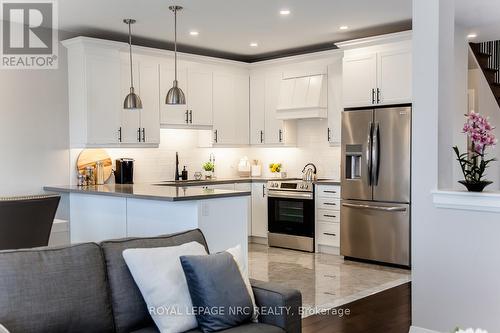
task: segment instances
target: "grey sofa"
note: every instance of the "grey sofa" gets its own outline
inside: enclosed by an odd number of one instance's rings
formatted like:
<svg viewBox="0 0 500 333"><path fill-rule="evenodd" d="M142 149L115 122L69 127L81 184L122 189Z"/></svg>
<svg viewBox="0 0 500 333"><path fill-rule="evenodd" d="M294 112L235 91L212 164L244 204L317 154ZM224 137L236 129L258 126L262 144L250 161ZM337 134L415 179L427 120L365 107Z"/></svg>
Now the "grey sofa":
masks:
<svg viewBox="0 0 500 333"><path fill-rule="evenodd" d="M192 230L183 233L149 238L133 238L105 241L99 244L87 243L65 247L7 251L0 251L0 322L12 333L57 333L80 332L157 333L158 331L147 311L146 305L122 257L123 250L127 248L143 248L173 246L196 240L207 248L205 239L200 230ZM225 331L229 333L252 333L256 332L269 333L287 332L296 333L301 332L301 318L298 310L302 303L300 291L286 289L274 284L252 281L257 306L272 307L288 307L289 311L283 311L283 315L267 315L259 317L259 323L250 323Z"/></svg>

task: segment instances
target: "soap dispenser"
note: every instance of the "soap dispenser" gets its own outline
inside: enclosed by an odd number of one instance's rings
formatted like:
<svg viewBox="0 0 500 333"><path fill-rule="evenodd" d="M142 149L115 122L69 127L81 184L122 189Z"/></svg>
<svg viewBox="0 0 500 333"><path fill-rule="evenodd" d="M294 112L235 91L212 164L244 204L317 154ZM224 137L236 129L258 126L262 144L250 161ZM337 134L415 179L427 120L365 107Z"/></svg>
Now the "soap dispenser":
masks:
<svg viewBox="0 0 500 333"><path fill-rule="evenodd" d="M186 181L187 179L188 181L188 171L186 170L186 166L183 167L185 168L183 168L181 176L182 180Z"/></svg>

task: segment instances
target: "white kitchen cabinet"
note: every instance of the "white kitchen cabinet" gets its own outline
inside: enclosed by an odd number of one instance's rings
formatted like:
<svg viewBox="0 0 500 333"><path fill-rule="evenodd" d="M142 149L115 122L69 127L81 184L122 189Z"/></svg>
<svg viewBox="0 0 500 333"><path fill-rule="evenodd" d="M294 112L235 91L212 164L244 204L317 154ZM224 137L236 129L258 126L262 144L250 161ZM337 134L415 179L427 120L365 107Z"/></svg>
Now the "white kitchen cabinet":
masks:
<svg viewBox="0 0 500 333"><path fill-rule="evenodd" d="M337 185L316 185L316 251L333 254L339 254L340 240L340 206L341 188Z"/></svg>
<svg viewBox="0 0 500 333"><path fill-rule="evenodd" d="M214 73L213 80L213 141L214 145L242 145L249 144L249 76L245 74L233 73Z"/></svg>
<svg viewBox="0 0 500 333"><path fill-rule="evenodd" d="M411 103L412 99L412 90L411 86L412 78L412 56L411 47L406 44L396 45L387 44L373 48L346 51L343 64L343 95L344 107L348 108L353 107L359 107Z"/></svg>
<svg viewBox="0 0 500 333"><path fill-rule="evenodd" d="M351 56L345 56L343 63L343 93L344 107L359 107L373 105L376 101L375 97L377 81L377 56L375 52L370 54L366 54Z"/></svg>
<svg viewBox="0 0 500 333"><path fill-rule="evenodd" d="M212 118L213 114L212 109L212 103L213 83L212 85L213 76L212 72L199 69L194 69L188 68L187 91L186 99L189 112L189 124L197 126L212 126Z"/></svg>
<svg viewBox="0 0 500 333"><path fill-rule="evenodd" d="M394 50L379 53L377 61L377 86L379 90L378 103L382 105L408 103L412 101L412 53L410 48L406 48L402 49Z"/></svg>
<svg viewBox="0 0 500 333"><path fill-rule="evenodd" d="M135 92L140 96L142 102L143 108L136 110L125 110L122 106L121 117L121 132L122 138L121 143L138 145L149 144L159 144L160 140L159 97L159 68L157 63L139 60L133 67ZM128 55L123 54L121 66L121 88L123 99L130 91L130 65Z"/></svg>
<svg viewBox="0 0 500 333"><path fill-rule="evenodd" d="M343 110L342 93L342 57L338 57L335 61L328 65L328 126L326 135L328 142L332 145L340 145L341 141L341 118Z"/></svg>
<svg viewBox="0 0 500 333"><path fill-rule="evenodd" d="M265 183L252 183L252 215L251 236L256 237L267 238L268 230L268 210L267 189Z"/></svg>
<svg viewBox="0 0 500 333"><path fill-rule="evenodd" d="M251 127L251 144L260 145L258 144L275 145L292 145L296 144L296 121L292 120L285 120L277 119L277 109L280 97L280 89L282 78L282 72L256 72L251 74L250 85L250 92L251 96L250 105Z"/></svg>
<svg viewBox="0 0 500 333"><path fill-rule="evenodd" d="M165 126L180 126L188 128L198 126L212 126L212 72L185 64L179 66L177 75L179 87L183 90L186 100L186 105L169 105L165 104L165 100L168 90L172 87L175 76L174 68L173 64L165 64L160 64L160 90L161 94L160 98L161 108L161 124Z"/></svg>
<svg viewBox="0 0 500 333"><path fill-rule="evenodd" d="M124 96L120 95L120 57L118 52L106 52L101 54L80 52L72 49L69 53L69 88L70 110L70 131L72 146L86 146L116 144L120 144L120 128L122 104Z"/></svg>
<svg viewBox="0 0 500 333"><path fill-rule="evenodd" d="M251 73L250 78L250 143L253 145L263 145L265 142L265 131L266 117L265 108L266 104L265 100L266 94L266 89L265 85L266 79L264 72L257 72L255 73Z"/></svg>
<svg viewBox="0 0 500 333"><path fill-rule="evenodd" d="M160 119L161 125L165 125L167 126L172 125L176 126L181 125L189 125L189 115L187 105L171 105L165 104L165 101L168 91L172 88L175 77L175 71L173 63L160 63ZM179 63L177 75L178 85L186 95L187 89L187 68Z"/></svg>

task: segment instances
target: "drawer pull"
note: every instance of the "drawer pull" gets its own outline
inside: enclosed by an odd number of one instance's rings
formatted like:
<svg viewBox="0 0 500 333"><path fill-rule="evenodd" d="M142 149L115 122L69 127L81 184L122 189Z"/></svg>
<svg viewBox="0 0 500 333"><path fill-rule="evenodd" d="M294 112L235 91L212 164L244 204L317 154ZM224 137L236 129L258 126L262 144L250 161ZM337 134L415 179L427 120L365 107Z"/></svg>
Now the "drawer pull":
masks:
<svg viewBox="0 0 500 333"><path fill-rule="evenodd" d="M324 214L323 216L325 217L336 218L336 217L337 216L333 215Z"/></svg>
<svg viewBox="0 0 500 333"><path fill-rule="evenodd" d="M324 205L336 206L336 203L325 202Z"/></svg>
<svg viewBox="0 0 500 333"><path fill-rule="evenodd" d="M334 233L325 233L327 232L323 233L324 235L331 236L336 236L336 234Z"/></svg>
<svg viewBox="0 0 500 333"><path fill-rule="evenodd" d="M337 192L338 191L328 190L323 191L326 193L331 193L336 194Z"/></svg>

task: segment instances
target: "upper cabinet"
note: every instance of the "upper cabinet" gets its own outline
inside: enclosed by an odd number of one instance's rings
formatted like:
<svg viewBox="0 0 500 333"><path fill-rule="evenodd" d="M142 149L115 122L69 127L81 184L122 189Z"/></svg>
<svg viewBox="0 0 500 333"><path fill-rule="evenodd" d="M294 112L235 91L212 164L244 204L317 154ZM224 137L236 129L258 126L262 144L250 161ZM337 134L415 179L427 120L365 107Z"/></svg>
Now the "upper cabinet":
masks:
<svg viewBox="0 0 500 333"><path fill-rule="evenodd" d="M282 72L272 71L253 71L250 76L250 115L251 145L296 145L296 122L292 120L282 120L278 118L277 111L280 101L280 93L283 75Z"/></svg>
<svg viewBox="0 0 500 333"><path fill-rule="evenodd" d="M216 72L213 76L213 145L249 145L249 78L248 74L227 72Z"/></svg>
<svg viewBox="0 0 500 333"><path fill-rule="evenodd" d="M400 42L346 50L343 63L343 103L345 108L411 103L412 101L412 58L411 41Z"/></svg>
<svg viewBox="0 0 500 333"><path fill-rule="evenodd" d="M184 92L186 99L186 105L166 105L164 99L168 91L172 86L175 75L173 63L160 64L160 90L163 98L161 108L161 122L162 126L170 127L168 126L195 127L212 126L212 119L213 115L212 108L213 104L212 100L213 92L213 72L209 69L204 69L199 66L192 64L184 64L180 66L177 74L179 86Z"/></svg>

